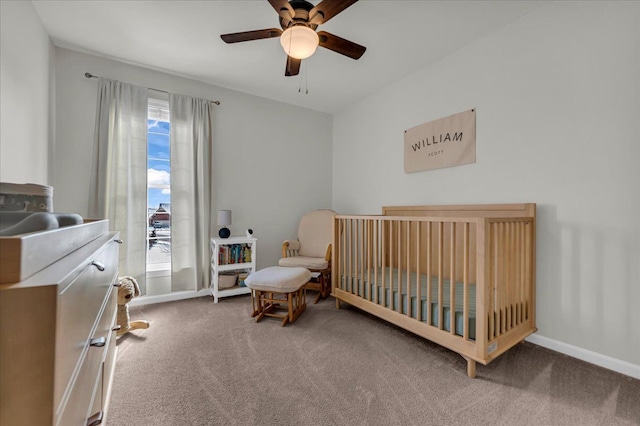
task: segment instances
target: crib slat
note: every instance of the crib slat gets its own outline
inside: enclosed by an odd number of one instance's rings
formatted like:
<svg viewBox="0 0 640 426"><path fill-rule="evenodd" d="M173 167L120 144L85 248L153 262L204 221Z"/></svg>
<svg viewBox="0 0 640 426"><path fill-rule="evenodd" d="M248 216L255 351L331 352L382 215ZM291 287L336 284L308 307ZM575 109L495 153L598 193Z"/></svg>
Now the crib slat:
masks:
<svg viewBox="0 0 640 426"><path fill-rule="evenodd" d="M521 236L522 222L517 222L515 230L515 258L514 260L515 264L516 276L514 280L514 305L515 303L514 312L515 317L514 320L514 326L518 326L521 322L520 315L520 303L522 271L521 258L522 247L521 242Z"/></svg>
<svg viewBox="0 0 640 426"><path fill-rule="evenodd" d="M341 227L342 219L334 219L333 237L334 245L332 255L332 271L334 271L331 275L332 294L336 288L340 288L340 282L343 276L340 262L342 249L340 236L341 232L337 231L344 229Z"/></svg>
<svg viewBox="0 0 640 426"><path fill-rule="evenodd" d="M422 314L421 291L421 248L421 222L416 222L416 282L417 286L416 291L417 292L416 299L417 300L416 305L417 312L416 313L416 318L418 321L422 321Z"/></svg>
<svg viewBox="0 0 640 426"><path fill-rule="evenodd" d="M450 288L450 334L455 335L455 327L456 323L455 318L456 311L455 298L455 291L456 279L455 275L456 265L456 255L455 251L456 247L456 223L451 221L450 226L450 270L449 274Z"/></svg>
<svg viewBox="0 0 640 426"><path fill-rule="evenodd" d="M358 240L357 251L358 253L356 266L357 264L358 269L357 273L358 277L358 296L363 298L365 297L364 286L364 255L365 257L364 248L364 220L358 220Z"/></svg>
<svg viewBox="0 0 640 426"><path fill-rule="evenodd" d="M514 247L515 248L514 259L516 274L514 281L514 328L520 324L519 314L520 310L519 308L520 298L520 286L522 274L521 264L520 262L521 256L521 252L522 248L520 242L521 242L520 235L522 223L519 222L515 224Z"/></svg>
<svg viewBox="0 0 640 426"><path fill-rule="evenodd" d="M516 317L517 325L522 324L522 301L524 281L524 246L523 242L524 232L524 222L518 222L518 240L517 244L518 262L518 280L516 288L517 292L516 298L518 307Z"/></svg>
<svg viewBox="0 0 640 426"><path fill-rule="evenodd" d="M411 277L410 262L411 258L410 253L410 222L406 221L406 275L407 296L406 315L410 318L412 313L411 292Z"/></svg>
<svg viewBox="0 0 640 426"><path fill-rule="evenodd" d="M511 318L510 327L515 328L517 324L517 294L518 274L519 276L517 261L518 256L517 239L517 223L513 222L511 225L511 247L512 251L511 255L512 273L511 281L509 282L510 292L510 299Z"/></svg>
<svg viewBox="0 0 640 426"><path fill-rule="evenodd" d="M353 262L354 284L354 294L360 297L360 290L359 267L359 258L360 226L360 220L356 219L354 222L354 230L353 253Z"/></svg>
<svg viewBox="0 0 640 426"><path fill-rule="evenodd" d="M490 253L487 253L488 258L492 260L489 264L489 275L490 279L489 292L487 295L487 299L489 306L489 329L490 331L489 340L493 340L496 336L496 315L495 294L495 290L497 287L497 264L496 266L497 258L497 224L490 223L488 232Z"/></svg>
<svg viewBox="0 0 640 426"><path fill-rule="evenodd" d="M438 326L442 331L444 322L443 315L443 285L444 253L443 240L444 242L443 229L443 222L438 222L438 287Z"/></svg>
<svg viewBox="0 0 640 426"><path fill-rule="evenodd" d="M352 222L353 227L352 230L351 255L352 255L351 264L352 288L352 293L357 295L358 282L357 275L358 270L357 265L357 258L358 236L357 232L358 230L358 219L354 219Z"/></svg>
<svg viewBox="0 0 640 426"><path fill-rule="evenodd" d="M350 288L350 292L353 293L354 281L354 270L353 266L354 262L354 255L352 247L353 247L355 237L354 232L354 219L350 219L350 231L349 248L348 246L349 254L349 266Z"/></svg>
<svg viewBox="0 0 640 426"><path fill-rule="evenodd" d="M493 339L491 334L489 325L493 316L493 310L491 304L491 289L493 285L491 272L492 268L491 255L491 227L488 219L484 218L476 220L476 243L474 248L477 259L476 268L476 353L477 357L485 357L487 352L488 345Z"/></svg>
<svg viewBox="0 0 640 426"><path fill-rule="evenodd" d="M345 219L344 223L343 236L343 245L342 249L343 255L343 264L345 280L343 290L348 291L348 285L350 278L348 267L348 240L350 237L350 230L349 225L350 219Z"/></svg>
<svg viewBox="0 0 640 426"><path fill-rule="evenodd" d="M363 226L363 248L362 271L363 293L363 297L366 300L370 300L369 297L370 292L367 287L370 281L368 278L369 251L369 222L366 218L362 220Z"/></svg>
<svg viewBox="0 0 640 426"><path fill-rule="evenodd" d="M372 220L367 220L368 228L367 226L369 238L368 253L367 262L368 260L367 269L367 286L369 294L369 301L372 301L371 280L371 269L374 262L373 253L374 245L373 247L374 241L374 227L373 229L374 224Z"/></svg>
<svg viewBox="0 0 640 426"><path fill-rule="evenodd" d="M517 285L518 281L517 254L518 254L517 247L517 223L511 223L511 247L512 251L511 255L512 273L511 281L509 282L510 292L510 304L511 316L510 327L515 328L517 321Z"/></svg>
<svg viewBox="0 0 640 426"><path fill-rule="evenodd" d="M360 234L360 240L359 238L360 244L360 280L358 281L359 285L360 297L366 298L365 278L364 273L365 246L365 235L364 237L365 229L365 224L364 219L360 221L361 227L359 224Z"/></svg>
<svg viewBox="0 0 640 426"><path fill-rule="evenodd" d="M388 263L389 261L388 270L388 281L389 292L387 292L387 307L392 310L394 309L393 304L393 291L394 287L393 278L393 272L394 258L393 254L394 234L394 230L393 221L389 221L389 246Z"/></svg>
<svg viewBox="0 0 640 426"><path fill-rule="evenodd" d="M396 264L397 278L398 289L397 294L396 310L398 313L402 313L402 272L401 255L401 251L402 243L401 245L402 226L402 222L396 220L397 226L397 260Z"/></svg>
<svg viewBox="0 0 640 426"><path fill-rule="evenodd" d="M393 254L393 221L390 221L389 224L389 290L387 299L387 307L393 311L393 264L395 260Z"/></svg>
<svg viewBox="0 0 640 426"><path fill-rule="evenodd" d="M387 255L387 246L386 237L385 226L387 226L387 222L385 221L380 225L382 226L381 230L382 242L381 240L382 254L381 258L382 260L381 270L382 276L382 306L386 307L386 271L385 271Z"/></svg>
<svg viewBox="0 0 640 426"><path fill-rule="evenodd" d="M371 291L371 269L372 247L372 222L366 218L365 222L366 236L365 240L366 262L365 268L366 274L365 285L367 298L368 302L372 300Z"/></svg>
<svg viewBox="0 0 640 426"><path fill-rule="evenodd" d="M506 330L509 331L512 327L511 321L512 319L512 287L511 282L512 284L514 270L512 262L513 246L512 242L513 238L513 223L506 223L505 226L507 231L506 236L507 239L506 244L506 252L507 274L505 282L506 306Z"/></svg>
<svg viewBox="0 0 640 426"><path fill-rule="evenodd" d="M346 249L347 243L347 237L349 230L347 224L347 219L343 219L341 223L343 228L341 250L342 261L341 262L341 269L344 279L341 285L341 290L347 291L347 284L348 280L347 271L347 253Z"/></svg>
<svg viewBox="0 0 640 426"><path fill-rule="evenodd" d="M521 312L522 322L525 322L527 320L526 313L526 309L525 305L528 297L527 298L528 281L529 273L527 269L528 265L528 261L527 254L529 247L527 238L528 234L528 230L529 224L524 222L522 233L523 244L522 255L522 265L523 275L521 293Z"/></svg>
<svg viewBox="0 0 640 426"><path fill-rule="evenodd" d="M463 299L463 337L465 340L469 340L469 274L469 223L465 223L463 227Z"/></svg>
<svg viewBox="0 0 640 426"><path fill-rule="evenodd" d="M518 256L517 247L517 223L510 223L511 233L511 241L510 246L512 251L510 254L510 259L512 274L508 285L510 289L510 320L509 325L512 330L517 324L517 293L518 273L517 260Z"/></svg>
<svg viewBox="0 0 640 426"><path fill-rule="evenodd" d="M513 318L512 309L513 303L512 299L513 295L513 285L512 285L515 272L513 261L513 223L506 223L507 233L507 241L506 245L507 249L507 264L508 270L507 279L505 282L505 287L507 298L507 332L513 328L512 322Z"/></svg>
<svg viewBox="0 0 640 426"><path fill-rule="evenodd" d="M503 312L501 284L504 274L504 262L502 261L504 254L504 241L503 237L504 235L503 226L502 222L497 225L498 229L498 237L497 244L498 258L497 281L496 292L498 313L497 328L497 332L496 337L501 335L503 332Z"/></svg>
<svg viewBox="0 0 640 426"><path fill-rule="evenodd" d="M529 233L530 223L523 223L523 233L522 237L523 239L522 262L523 276L521 293L522 292L521 304L522 316L522 321L525 322L528 320L527 311L527 303L529 299L530 276L529 265L529 252L530 246Z"/></svg>
<svg viewBox="0 0 640 426"><path fill-rule="evenodd" d="M501 333L501 311L500 288L500 282L501 268L500 257L502 253L501 248L501 229L500 224L496 224L496 242L495 240L496 248L496 258L495 256L496 268L495 272L496 276L494 293L495 291L496 318L496 330L495 337L498 337Z"/></svg>
<svg viewBox="0 0 640 426"><path fill-rule="evenodd" d="M394 309L393 304L394 279L393 274L393 269L395 260L394 253L394 222L390 220L389 225L389 237L388 246L389 250L388 255L388 272L387 276L388 282L388 291L386 292L387 302L387 307L392 310Z"/></svg>
<svg viewBox="0 0 640 426"><path fill-rule="evenodd" d="M432 326L432 285L431 281L432 269L432 223L427 221L426 226L426 254L427 262L426 266L427 292L427 310L426 314L427 318L427 324Z"/></svg>
<svg viewBox="0 0 640 426"><path fill-rule="evenodd" d="M500 274L498 278L498 283L499 289L498 293L500 297L500 335L502 335L505 331L506 324L505 320L506 316L504 307L505 303L504 292L504 281L506 273L505 256L506 247L505 240L505 224L501 222L499 226L500 232Z"/></svg>
<svg viewBox="0 0 640 426"><path fill-rule="evenodd" d="M524 249L523 260L524 264L523 269L526 278L523 281L523 301L522 305L523 313L523 321L529 321L527 306L529 300L531 288L533 284L532 279L532 274L536 274L529 269L531 260L530 255L531 246L530 233L533 227L531 223L526 223L524 227Z"/></svg>

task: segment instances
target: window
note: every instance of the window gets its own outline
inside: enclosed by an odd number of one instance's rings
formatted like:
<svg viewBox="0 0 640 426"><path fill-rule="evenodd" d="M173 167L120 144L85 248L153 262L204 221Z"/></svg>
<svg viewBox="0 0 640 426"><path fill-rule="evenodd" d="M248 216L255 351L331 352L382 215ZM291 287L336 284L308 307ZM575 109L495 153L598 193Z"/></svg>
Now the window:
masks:
<svg viewBox="0 0 640 426"><path fill-rule="evenodd" d="M170 158L170 121L168 101L149 98L148 106L147 161L147 193L148 217L147 224L148 230L147 235L147 271L167 270L171 268L171 199L170 176L171 169Z"/></svg>

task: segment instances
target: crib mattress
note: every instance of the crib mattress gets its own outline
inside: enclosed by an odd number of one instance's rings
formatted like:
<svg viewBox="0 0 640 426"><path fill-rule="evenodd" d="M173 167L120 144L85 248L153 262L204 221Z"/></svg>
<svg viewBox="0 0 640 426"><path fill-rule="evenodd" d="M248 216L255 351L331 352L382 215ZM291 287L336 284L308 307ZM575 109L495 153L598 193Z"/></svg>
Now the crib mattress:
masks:
<svg viewBox="0 0 640 426"><path fill-rule="evenodd" d="M418 319L417 275L414 271L410 273L409 282L411 289L409 299L407 290L407 276L406 271L401 271L400 280L398 280L398 270L394 268L385 268L384 279L384 289L382 285L383 277L381 269L378 270L377 283L373 281L375 276L373 269L369 275L365 272L364 277L351 277L350 281L345 275L341 277L343 289L360 297L374 301L377 293L377 304L406 315L409 300L411 304L411 317ZM421 321L427 323L429 318L433 327L439 327L438 301L438 276L431 276L431 297L428 301L428 277L424 274L420 274L420 303ZM455 282L455 334L462 336L464 320L463 315L464 293L464 284L460 282ZM443 279L442 306L443 329L451 332L451 310L450 283L449 279ZM469 338L475 340L476 318L476 285L469 283L468 288L468 301L469 313L468 328ZM367 282L369 278L371 282Z"/></svg>

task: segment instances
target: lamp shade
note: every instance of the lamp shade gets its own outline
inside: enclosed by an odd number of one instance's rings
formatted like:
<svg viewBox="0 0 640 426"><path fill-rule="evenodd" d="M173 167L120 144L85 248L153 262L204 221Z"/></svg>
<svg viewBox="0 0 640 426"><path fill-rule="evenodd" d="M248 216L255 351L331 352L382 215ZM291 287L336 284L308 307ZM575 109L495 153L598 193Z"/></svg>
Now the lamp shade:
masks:
<svg viewBox="0 0 640 426"><path fill-rule="evenodd" d="M220 226L228 226L232 224L232 214L231 210L219 210L218 215L217 224Z"/></svg>
<svg viewBox="0 0 640 426"><path fill-rule="evenodd" d="M287 55L293 58L300 59L304 59L310 57L315 52L319 42L319 38L316 32L310 28L302 25L297 25L287 29L281 34L280 41L283 48Z"/></svg>
<svg viewBox="0 0 640 426"><path fill-rule="evenodd" d="M218 210L218 217L217 221L218 225L222 227L218 233L221 238L228 238L230 235L230 230L226 227L232 224L232 214L231 210Z"/></svg>

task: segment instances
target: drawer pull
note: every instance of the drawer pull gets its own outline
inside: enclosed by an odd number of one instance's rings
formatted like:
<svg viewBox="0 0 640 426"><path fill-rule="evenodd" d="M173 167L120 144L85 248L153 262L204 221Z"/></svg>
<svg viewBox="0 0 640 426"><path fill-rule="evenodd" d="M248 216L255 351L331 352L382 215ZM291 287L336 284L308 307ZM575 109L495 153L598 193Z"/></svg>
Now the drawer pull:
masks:
<svg viewBox="0 0 640 426"><path fill-rule="evenodd" d="M103 265L102 263L95 261L94 260L91 264L96 267L99 271L104 271L105 269L104 263Z"/></svg>
<svg viewBox="0 0 640 426"><path fill-rule="evenodd" d="M106 338L104 337L100 337L98 338L94 338L90 340L90 346L97 347L102 347L104 346L106 342Z"/></svg>
<svg viewBox="0 0 640 426"><path fill-rule="evenodd" d="M119 239L115 239L114 241L119 244L123 244L123 240Z"/></svg>
<svg viewBox="0 0 640 426"><path fill-rule="evenodd" d="M103 412L101 411L91 416L87 421L87 426L96 426L101 424L103 419Z"/></svg>
<svg viewBox="0 0 640 426"><path fill-rule="evenodd" d="M115 331L119 331L122 327L121 325L117 325L115 326L110 330Z"/></svg>

